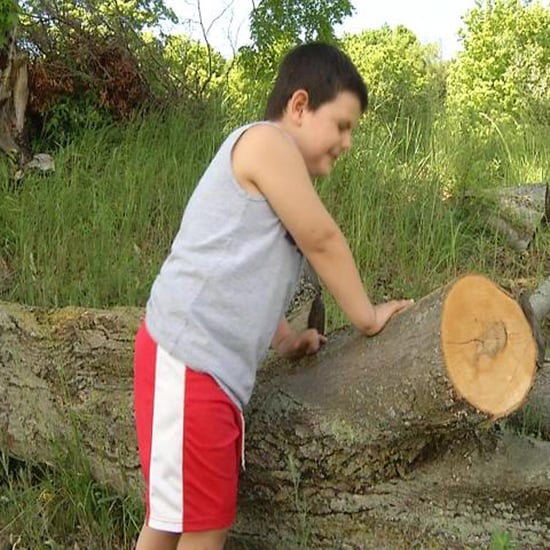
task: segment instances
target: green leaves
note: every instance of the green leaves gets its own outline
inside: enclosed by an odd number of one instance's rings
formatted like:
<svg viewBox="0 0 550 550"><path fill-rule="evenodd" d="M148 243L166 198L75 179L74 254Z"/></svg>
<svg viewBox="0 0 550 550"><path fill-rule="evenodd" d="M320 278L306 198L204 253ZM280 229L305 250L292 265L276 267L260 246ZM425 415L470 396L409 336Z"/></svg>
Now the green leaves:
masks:
<svg viewBox="0 0 550 550"><path fill-rule="evenodd" d="M443 81L439 74L439 63L435 46L422 45L412 31L401 25L392 29L387 24L379 29L364 31L360 34L344 36L343 46L358 68L369 87L371 94L371 104L378 117L389 124L401 117L413 117L418 120L422 115L432 111L434 100L443 93Z"/></svg>
<svg viewBox="0 0 550 550"><path fill-rule="evenodd" d="M243 118L261 116L257 106L263 106L280 62L289 49L303 42L314 40L329 42L336 42L335 27L343 22L344 18L352 14L354 8L349 0L262 0L250 13L250 33L253 44L241 48L236 56L228 82L228 90L231 97L232 112L247 113ZM255 106L254 112L250 113L248 109L249 104Z"/></svg>
<svg viewBox="0 0 550 550"><path fill-rule="evenodd" d="M53 2L48 0L21 0L22 7L32 22L43 22L48 20L55 25L62 25L71 20L79 21L82 29L90 32L94 30L99 33L106 29L121 28L130 28L137 33L148 27L159 25L163 20L177 21L174 12L165 6L163 0L123 0L119 1L107 0L57 0Z"/></svg>
<svg viewBox="0 0 550 550"><path fill-rule="evenodd" d="M8 38L10 33L18 22L19 7L16 0L0 0L0 51L8 42Z"/></svg>
<svg viewBox="0 0 550 550"><path fill-rule="evenodd" d="M262 0L250 14L250 34L254 45L248 49L248 55L254 55L256 59L251 65L263 67L266 74L273 73L285 52L291 47L304 42L315 40L332 42L336 40L334 30L335 26L342 23L345 18L353 13L353 6L349 0Z"/></svg>
<svg viewBox="0 0 550 550"><path fill-rule="evenodd" d="M536 119L549 118L550 100L550 8L544 7L539 3L523 2L516 0L492 0L485 2L477 2L476 7L469 11L464 18L465 27L460 32L464 42L464 51L458 56L458 62L451 66L448 89L448 107L457 119L469 125L478 123L480 112L497 121L517 120L528 116Z"/></svg>
<svg viewBox="0 0 550 550"><path fill-rule="evenodd" d="M292 44L314 40L335 41L334 27L342 22L345 18L353 13L353 7L350 0L264 0L252 12L250 20L250 34L258 51L269 49L270 44L282 42Z"/></svg>

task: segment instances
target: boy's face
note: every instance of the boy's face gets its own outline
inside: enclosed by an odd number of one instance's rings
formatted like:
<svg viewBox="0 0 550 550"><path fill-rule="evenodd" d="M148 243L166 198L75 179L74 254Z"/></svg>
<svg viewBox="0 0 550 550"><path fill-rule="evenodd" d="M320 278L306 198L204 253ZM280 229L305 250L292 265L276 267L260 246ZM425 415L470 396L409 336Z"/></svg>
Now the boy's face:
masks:
<svg viewBox="0 0 550 550"><path fill-rule="evenodd" d="M317 110L313 111L306 108L302 116L298 136L298 142L311 177L326 175L330 173L337 158L351 147L352 133L358 122L361 115L361 107L360 102L356 95L347 91L339 92L334 99L321 105Z"/></svg>

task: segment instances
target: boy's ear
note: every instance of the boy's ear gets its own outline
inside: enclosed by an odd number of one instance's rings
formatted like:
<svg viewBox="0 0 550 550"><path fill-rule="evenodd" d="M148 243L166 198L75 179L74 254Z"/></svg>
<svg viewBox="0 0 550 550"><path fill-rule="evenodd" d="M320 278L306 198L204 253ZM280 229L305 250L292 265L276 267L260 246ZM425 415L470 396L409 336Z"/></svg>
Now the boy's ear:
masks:
<svg viewBox="0 0 550 550"><path fill-rule="evenodd" d="M295 91L289 100L288 104L287 109L293 120L297 123L301 123L302 115L308 110L309 106L309 95L307 91L303 89L300 89Z"/></svg>

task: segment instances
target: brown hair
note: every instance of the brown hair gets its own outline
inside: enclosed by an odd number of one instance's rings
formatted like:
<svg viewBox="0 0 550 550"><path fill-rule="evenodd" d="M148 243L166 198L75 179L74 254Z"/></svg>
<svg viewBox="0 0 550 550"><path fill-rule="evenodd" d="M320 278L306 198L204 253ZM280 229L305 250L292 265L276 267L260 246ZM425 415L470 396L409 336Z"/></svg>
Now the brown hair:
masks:
<svg viewBox="0 0 550 550"><path fill-rule="evenodd" d="M283 115L289 100L296 90L303 89L308 93L309 99L308 108L314 111L323 104L332 100L342 91L348 91L355 94L360 101L362 113L366 110L368 103L368 92L367 87L357 69L349 57L337 47L318 41L294 47L285 57L281 63L275 83L267 102L265 116L266 120L279 120Z"/></svg>

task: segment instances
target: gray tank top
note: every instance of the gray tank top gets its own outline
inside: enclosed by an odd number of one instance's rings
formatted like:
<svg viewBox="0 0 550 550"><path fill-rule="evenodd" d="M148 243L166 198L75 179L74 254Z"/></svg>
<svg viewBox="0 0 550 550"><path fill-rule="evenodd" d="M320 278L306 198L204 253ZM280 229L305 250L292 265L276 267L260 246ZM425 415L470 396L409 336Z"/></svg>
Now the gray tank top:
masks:
<svg viewBox="0 0 550 550"><path fill-rule="evenodd" d="M294 293L303 265L302 255L265 198L248 194L237 182L233 173L231 160L232 150L236 142L251 125L246 125L236 130L227 137L200 180L186 207L182 221L170 252L153 284L146 308L146 325L153 339L170 354L194 370L211 374L241 409L248 403L254 384L257 367L266 355L277 327Z"/></svg>

